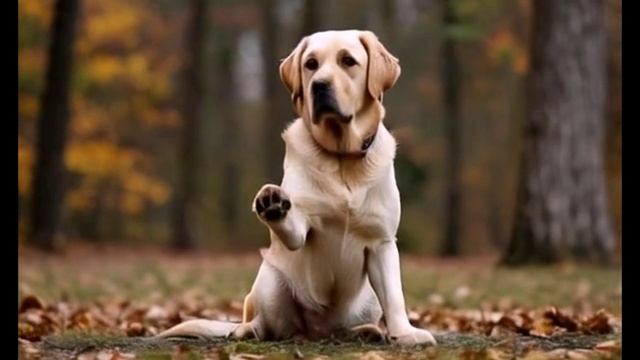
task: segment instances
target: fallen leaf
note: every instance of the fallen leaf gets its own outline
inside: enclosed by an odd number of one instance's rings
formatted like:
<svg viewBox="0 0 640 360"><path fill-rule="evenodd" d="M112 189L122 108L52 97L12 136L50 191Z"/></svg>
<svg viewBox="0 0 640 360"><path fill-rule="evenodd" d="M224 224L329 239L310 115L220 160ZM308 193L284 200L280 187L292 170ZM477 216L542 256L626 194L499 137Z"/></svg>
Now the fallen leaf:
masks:
<svg viewBox="0 0 640 360"><path fill-rule="evenodd" d="M564 328L571 332L575 332L578 328L578 322L570 316L559 310L555 307L551 307L551 308L544 312L543 316L551 321L553 325Z"/></svg>
<svg viewBox="0 0 640 360"><path fill-rule="evenodd" d="M621 342L618 340L608 340L610 341L605 341L597 344L597 345L593 348L599 352L603 353L620 354L621 350Z"/></svg>
<svg viewBox="0 0 640 360"><path fill-rule="evenodd" d="M43 309L43 304L40 299L39 299L33 295L26 295L21 302L19 309L19 313L23 313L30 309Z"/></svg>
<svg viewBox="0 0 640 360"><path fill-rule="evenodd" d="M598 354L594 351L585 349L576 349L572 350L569 350L566 355L567 360L568 359L577 360L586 360L595 358Z"/></svg>
<svg viewBox="0 0 640 360"><path fill-rule="evenodd" d="M238 353L236 354L230 354L229 357L230 360L258 360L263 359L266 357L262 355L251 354L245 353Z"/></svg>
<svg viewBox="0 0 640 360"><path fill-rule="evenodd" d="M588 319L582 324L586 331L590 333L594 333L605 334L614 331L609 323L610 315L603 310L599 310L598 312Z"/></svg>
<svg viewBox="0 0 640 360"><path fill-rule="evenodd" d="M126 335L130 337L140 336L144 335L145 331L145 330L142 324L138 322L132 322L127 325L126 330Z"/></svg>
<svg viewBox="0 0 640 360"><path fill-rule="evenodd" d="M359 358L362 360L384 360L385 358L380 355L379 352L371 351L365 353Z"/></svg>

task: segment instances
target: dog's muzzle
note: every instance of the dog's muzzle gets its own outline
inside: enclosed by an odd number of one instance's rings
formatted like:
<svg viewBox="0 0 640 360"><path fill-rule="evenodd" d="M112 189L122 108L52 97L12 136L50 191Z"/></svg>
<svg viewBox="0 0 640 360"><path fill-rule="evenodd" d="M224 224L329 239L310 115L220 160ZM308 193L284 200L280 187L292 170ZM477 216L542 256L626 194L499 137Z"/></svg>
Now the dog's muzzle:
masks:
<svg viewBox="0 0 640 360"><path fill-rule="evenodd" d="M324 115L331 115L327 118L333 119L345 124L350 122L353 116L351 115L344 115L340 110L331 87L327 82L314 82L311 87L311 91L313 99L313 116L312 123L317 124L320 122Z"/></svg>

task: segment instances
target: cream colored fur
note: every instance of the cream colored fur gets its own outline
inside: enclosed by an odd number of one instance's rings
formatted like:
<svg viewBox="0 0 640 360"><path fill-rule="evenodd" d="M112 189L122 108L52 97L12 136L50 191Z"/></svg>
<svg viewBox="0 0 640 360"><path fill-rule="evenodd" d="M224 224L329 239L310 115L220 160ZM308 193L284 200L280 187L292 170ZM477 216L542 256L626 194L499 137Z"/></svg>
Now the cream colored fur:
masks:
<svg viewBox="0 0 640 360"><path fill-rule="evenodd" d="M263 261L251 290L246 297L242 324L203 320L188 321L164 332L158 336L248 337L255 336L261 339L283 339L298 335L320 339L342 330L378 329L377 325L383 318L390 339L401 344L436 343L429 331L413 327L408 321L402 289L396 235L400 219L400 197L395 178L393 163L397 144L383 123L382 93L392 87L401 72L398 62L378 41L373 33L353 30L317 33L303 39L289 57L283 61L280 70L283 81L292 94L292 100L300 117L293 121L281 135L286 145L284 176L280 185L266 184L259 190L253 203L253 210L269 231L271 240L269 248L261 250ZM331 123L331 118L313 115L311 85L315 81L326 81L330 84L341 111L353 119L347 123ZM312 71L304 66L311 56L319 66ZM267 211L282 214L280 219L268 219ZM369 148L365 149L364 142L375 133L375 137ZM351 56L358 64L350 66L343 56ZM340 126L339 137L330 127Z"/></svg>

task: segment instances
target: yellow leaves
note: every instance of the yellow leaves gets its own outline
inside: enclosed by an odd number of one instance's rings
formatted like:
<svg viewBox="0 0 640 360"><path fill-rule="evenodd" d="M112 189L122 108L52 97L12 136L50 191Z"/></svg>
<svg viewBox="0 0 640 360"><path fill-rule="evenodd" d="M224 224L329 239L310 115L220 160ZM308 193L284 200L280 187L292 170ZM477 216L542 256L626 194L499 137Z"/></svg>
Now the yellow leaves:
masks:
<svg viewBox="0 0 640 360"><path fill-rule="evenodd" d="M65 155L65 164L69 170L91 176L108 176L113 173L121 176L131 169L140 156L139 152L120 149L117 145L107 141L91 141L75 143L71 143Z"/></svg>
<svg viewBox="0 0 640 360"><path fill-rule="evenodd" d="M142 54L134 54L128 57L108 55L97 55L91 58L86 64L87 74L93 81L100 85L108 85L111 81L118 80L125 81L138 89L146 89L153 80L153 77L150 71L148 61ZM164 82L165 88L168 83Z"/></svg>
<svg viewBox="0 0 640 360"><path fill-rule="evenodd" d="M46 57L45 48L21 48L18 53L18 67L20 73L29 73L33 72L38 73L44 73L44 70Z"/></svg>
<svg viewBox="0 0 640 360"><path fill-rule="evenodd" d="M147 59L140 54L136 54L131 56L127 59L127 68L130 74L148 74L149 72Z"/></svg>
<svg viewBox="0 0 640 360"><path fill-rule="evenodd" d="M66 153L65 160L67 168L84 176L81 185L70 191L67 197L67 204L74 210L87 210L93 207L99 191L99 184L107 182L114 184L118 190L117 208L124 213L130 215L138 214L144 210L147 204L161 205L169 199L170 189L168 185L162 181L149 176L143 172L144 158L140 151L118 147L115 143L102 140L71 143Z"/></svg>
<svg viewBox="0 0 640 360"><path fill-rule="evenodd" d="M510 30L504 27L501 27L490 36L486 42L486 47L490 60L497 64L504 63L508 64L518 74L523 75L528 69L528 63L527 54L523 46L514 36Z"/></svg>
<svg viewBox="0 0 640 360"><path fill-rule="evenodd" d="M52 15L54 0L18 0L18 8L19 16L23 16L32 17L38 19L42 23L48 25L50 23Z"/></svg>
<svg viewBox="0 0 640 360"><path fill-rule="evenodd" d="M86 2L87 13L84 32L82 37L86 39L87 43L96 46L107 43L114 42L130 47L137 43L137 30L141 22L144 10L137 8L139 2L121 1L106 1L95 0Z"/></svg>
<svg viewBox="0 0 640 360"><path fill-rule="evenodd" d="M134 54L124 59L124 74L131 85L138 90L145 90L151 87L151 86L155 81L154 77L150 70L149 61L146 57L141 54Z"/></svg>
<svg viewBox="0 0 640 360"><path fill-rule="evenodd" d="M92 79L99 84L103 85L108 83L116 77L122 74L124 70L120 59L114 56L103 55L101 56L96 56L87 64L88 72Z"/></svg>
<svg viewBox="0 0 640 360"><path fill-rule="evenodd" d="M35 119L38 114L39 104L39 100L36 96L29 94L25 93L20 95L18 101L18 110L21 118L31 119Z"/></svg>
<svg viewBox="0 0 640 360"><path fill-rule="evenodd" d="M120 56L101 54L89 57L82 68L85 79L96 86L107 88L111 86L128 86L126 101L132 101L131 107L143 117L150 112L156 112L152 115L157 118L159 109L154 104L168 99L172 94L172 87L171 78L165 69L161 69L159 64L151 64L151 60L141 53L134 53L128 56ZM150 124L173 123L175 119L168 118L155 121L145 121ZM160 76L157 74L165 74Z"/></svg>
<svg viewBox="0 0 640 360"><path fill-rule="evenodd" d="M140 173L133 173L126 178L123 184L125 189L131 194L136 194L144 199L145 198L157 205L161 204L168 200L170 192L168 186L162 182L155 180ZM127 199L129 209L136 208L137 204L136 203L137 199Z"/></svg>

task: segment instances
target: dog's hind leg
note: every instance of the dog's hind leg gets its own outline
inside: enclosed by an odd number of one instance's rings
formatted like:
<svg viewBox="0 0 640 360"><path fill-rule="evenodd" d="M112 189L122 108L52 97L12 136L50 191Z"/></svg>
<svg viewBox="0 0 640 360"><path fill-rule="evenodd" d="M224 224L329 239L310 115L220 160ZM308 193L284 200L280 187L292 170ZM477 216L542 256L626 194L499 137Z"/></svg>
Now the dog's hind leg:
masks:
<svg viewBox="0 0 640 360"><path fill-rule="evenodd" d="M355 326L349 329L351 335L366 342L383 342L387 340L385 333L378 325L372 323L366 324Z"/></svg>
<svg viewBox="0 0 640 360"><path fill-rule="evenodd" d="M234 333L238 328L242 324L212 320L200 319L196 319L183 322L155 336L157 338L182 337L212 338L219 337L227 337Z"/></svg>
<svg viewBox="0 0 640 360"><path fill-rule="evenodd" d="M243 306L243 313L242 320L243 324L246 323L250 322L255 316L255 305L252 297L252 293L250 292L245 296Z"/></svg>
<svg viewBox="0 0 640 360"><path fill-rule="evenodd" d="M181 337L213 338L218 337L232 337L237 339L241 339L253 337L258 337L256 330L256 325L261 322L255 319L254 300L250 293L244 297L243 319L242 323L235 323L202 319L198 319L186 321L171 328L157 335L156 338Z"/></svg>

